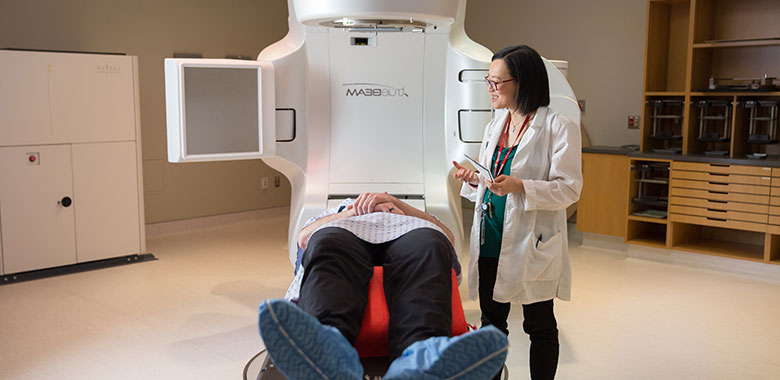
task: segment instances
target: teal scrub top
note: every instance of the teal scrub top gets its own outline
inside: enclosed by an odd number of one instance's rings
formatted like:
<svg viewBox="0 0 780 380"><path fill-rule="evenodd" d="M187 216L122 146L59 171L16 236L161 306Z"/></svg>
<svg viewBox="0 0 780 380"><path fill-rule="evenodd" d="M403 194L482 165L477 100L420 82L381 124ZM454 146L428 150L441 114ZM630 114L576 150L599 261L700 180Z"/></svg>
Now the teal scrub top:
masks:
<svg viewBox="0 0 780 380"><path fill-rule="evenodd" d="M498 258L500 254L504 220L506 199L506 195L499 196L486 189L485 194L482 200L482 204L486 204L491 201L493 211L492 215L486 210L485 215L481 220L481 228L484 228L484 244L480 244L480 257L491 258ZM496 149L490 167L491 171L496 165L496 160L500 157L502 161L507 152L511 149L505 165L499 175L510 175L511 163L517 150L516 145L515 147L502 148L500 156L498 154L500 150Z"/></svg>

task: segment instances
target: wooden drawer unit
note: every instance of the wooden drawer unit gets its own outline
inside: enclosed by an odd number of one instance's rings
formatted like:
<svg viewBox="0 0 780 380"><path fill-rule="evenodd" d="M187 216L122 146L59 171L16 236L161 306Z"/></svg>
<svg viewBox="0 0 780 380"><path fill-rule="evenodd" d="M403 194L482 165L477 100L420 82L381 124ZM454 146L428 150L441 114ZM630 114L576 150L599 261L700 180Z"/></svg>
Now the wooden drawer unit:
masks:
<svg viewBox="0 0 780 380"><path fill-rule="evenodd" d="M724 183L689 180L673 178L671 182L671 187L707 190L708 191L728 193L740 193L762 195L770 195L770 186L748 185L729 183ZM780 187L778 190L780 196Z"/></svg>
<svg viewBox="0 0 780 380"><path fill-rule="evenodd" d="M772 172L770 168L747 166L684 162L672 162L670 200L670 220L684 223L760 232L765 232L769 221L769 203L772 190ZM776 218L780 223L780 215Z"/></svg>
<svg viewBox="0 0 780 380"><path fill-rule="evenodd" d="M674 161L672 164L672 170L682 170L724 174L737 174L757 176L772 176L775 172L779 178L780 176L780 169L775 168L752 166L735 165L708 163Z"/></svg>
<svg viewBox="0 0 780 380"><path fill-rule="evenodd" d="M745 221L757 223L762 223L766 224L768 219L768 215L735 211L721 210L697 207L676 205L672 205L670 209L671 213L699 216L703 216L714 220L729 221ZM780 217L775 217L779 220L780 220Z"/></svg>
<svg viewBox="0 0 780 380"><path fill-rule="evenodd" d="M691 224L710 226L760 232L767 232L767 223L759 223L725 220L702 216L698 216L670 213L670 220L674 222L679 222Z"/></svg>
<svg viewBox="0 0 780 380"><path fill-rule="evenodd" d="M717 201L740 202L751 203L765 205L770 201L770 197L767 195L759 195L735 193L683 188L672 187L670 191L671 198L678 197L691 197ZM777 200L777 205L780 206L780 197L771 197Z"/></svg>
<svg viewBox="0 0 780 380"><path fill-rule="evenodd" d="M702 172L679 170L674 170L672 173L672 178L677 179L683 179L703 181L711 183L724 184L744 184L753 185L770 186L774 181L768 176L759 176L735 174L726 174ZM776 178L776 179L780 184L780 178Z"/></svg>
<svg viewBox="0 0 780 380"><path fill-rule="evenodd" d="M672 205L689 206L724 211L734 211L763 214L767 214L771 208L765 204L758 204L738 202L732 201L733 202L698 198L693 198L678 196L672 198ZM776 215L780 215L780 207L773 207L778 211Z"/></svg>

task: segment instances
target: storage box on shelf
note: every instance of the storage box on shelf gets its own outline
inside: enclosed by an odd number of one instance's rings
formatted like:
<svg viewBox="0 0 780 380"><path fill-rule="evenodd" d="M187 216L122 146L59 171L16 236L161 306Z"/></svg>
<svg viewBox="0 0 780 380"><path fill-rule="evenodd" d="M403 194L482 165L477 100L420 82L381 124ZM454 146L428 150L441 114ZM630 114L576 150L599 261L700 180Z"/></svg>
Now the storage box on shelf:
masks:
<svg viewBox="0 0 780 380"><path fill-rule="evenodd" d="M645 103L645 113L644 117L647 125L644 131L644 151L659 153L682 153L684 110L684 97L650 97Z"/></svg>
<svg viewBox="0 0 780 380"><path fill-rule="evenodd" d="M733 97L696 97L691 100L688 117L690 123L687 153L692 154L703 154L724 157L728 157L731 150L733 114Z"/></svg>
<svg viewBox="0 0 780 380"><path fill-rule="evenodd" d="M734 148L740 153L737 157L758 157L765 156L767 146L780 143L780 135L778 135L778 106L780 103L780 98L776 97L742 96L738 96L736 102L737 106L736 109L735 122L739 131L739 138L735 140Z"/></svg>
<svg viewBox="0 0 780 380"><path fill-rule="evenodd" d="M669 160L647 160L631 159L630 164L630 172L628 193L630 197L629 212L626 230L626 241L631 243L663 248L667 247L667 223L669 184Z"/></svg>

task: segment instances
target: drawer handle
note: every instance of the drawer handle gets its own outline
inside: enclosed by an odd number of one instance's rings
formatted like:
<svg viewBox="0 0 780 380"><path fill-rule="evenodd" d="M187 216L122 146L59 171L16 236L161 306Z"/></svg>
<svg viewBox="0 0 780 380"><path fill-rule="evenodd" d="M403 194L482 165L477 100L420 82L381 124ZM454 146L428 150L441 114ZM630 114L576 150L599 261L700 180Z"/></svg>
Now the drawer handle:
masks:
<svg viewBox="0 0 780 380"><path fill-rule="evenodd" d="M708 200L708 202L713 203L727 204L728 202L729 201L713 200Z"/></svg>
<svg viewBox="0 0 780 380"><path fill-rule="evenodd" d="M709 173L709 175L714 176L718 176L727 177L730 175L726 173Z"/></svg>
<svg viewBox="0 0 780 380"><path fill-rule="evenodd" d="M717 185L728 186L728 183L716 182L709 182L710 185Z"/></svg>
<svg viewBox="0 0 780 380"><path fill-rule="evenodd" d="M725 195L729 193L727 192L715 191L709 190L708 191L709 193L714 194L721 194Z"/></svg>
<svg viewBox="0 0 780 380"><path fill-rule="evenodd" d="M722 164L710 163L710 166L715 167L722 167L727 168L731 166L727 164Z"/></svg>
<svg viewBox="0 0 780 380"><path fill-rule="evenodd" d="M714 218L710 217L706 217L706 219L716 221L726 222L727 220L728 219Z"/></svg>
<svg viewBox="0 0 780 380"><path fill-rule="evenodd" d="M727 210L721 210L709 208L707 210L710 212L714 212L727 213Z"/></svg>

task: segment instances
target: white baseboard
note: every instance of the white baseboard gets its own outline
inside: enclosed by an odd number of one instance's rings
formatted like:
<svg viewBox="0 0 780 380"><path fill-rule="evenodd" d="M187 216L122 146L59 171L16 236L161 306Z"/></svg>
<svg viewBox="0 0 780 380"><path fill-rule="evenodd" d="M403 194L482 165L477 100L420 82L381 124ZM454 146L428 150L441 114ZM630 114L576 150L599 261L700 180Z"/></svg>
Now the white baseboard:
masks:
<svg viewBox="0 0 780 380"><path fill-rule="evenodd" d="M780 265L702 254L676 250L671 250L628 244L620 237L616 237L590 233L583 233L582 246L592 249L596 249L629 258L658 262L676 265L682 265L699 269L712 270L735 275L748 277L752 279L761 279L780 283Z"/></svg>

